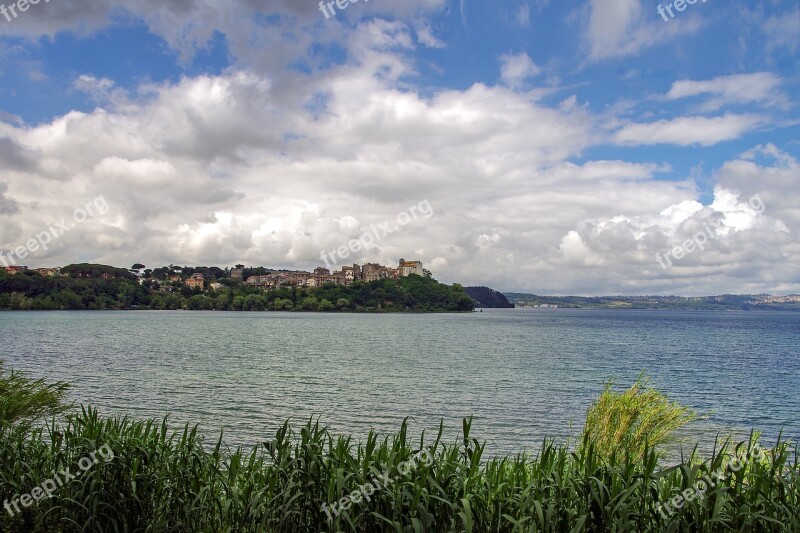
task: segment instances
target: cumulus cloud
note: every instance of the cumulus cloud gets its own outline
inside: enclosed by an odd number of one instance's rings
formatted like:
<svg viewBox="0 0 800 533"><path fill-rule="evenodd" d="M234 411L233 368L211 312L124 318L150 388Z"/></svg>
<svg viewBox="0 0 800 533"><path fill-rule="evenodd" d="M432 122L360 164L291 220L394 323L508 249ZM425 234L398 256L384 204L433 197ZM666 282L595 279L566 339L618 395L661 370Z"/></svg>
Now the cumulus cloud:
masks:
<svg viewBox="0 0 800 533"><path fill-rule="evenodd" d="M237 1L211 5L188 0L176 3L71 4L65 1L51 14L13 25L16 33L30 38L67 29L102 27L113 16L139 16L173 48L188 58L218 30L225 34L235 62L221 73L188 75L122 89L113 78L79 71L71 87L90 97L95 109L69 112L33 125L7 114L0 115L0 250L13 248L99 194L109 202L109 213L86 222L29 260L30 266L50 266L88 260L124 266L139 261L149 266L176 263L313 268L321 263L320 255L389 222L426 199L435 214L398 229L349 260L394 263L401 257L421 259L443 281L549 293L758 292L800 290L799 215L793 203L799 174L797 160L783 147L760 145L720 165L710 179L717 184L713 201L704 201L694 177L677 174L665 162L625 161L616 145L710 146L739 138L769 123L758 111L621 120L616 108L599 115L567 88L558 88L558 98L545 98L525 86L542 71L525 52L500 57L500 85L491 81L454 88L416 87L418 67L410 52L444 45L421 13L443 8L444 0L354 5L335 20L325 21L314 3ZM594 60L630 54L700 25L688 17L678 30L649 26L639 1L591 2L590 53ZM708 110L741 103L780 108L782 81L767 72L735 77L677 81L658 102L702 99ZM718 228L719 240L664 272L654 258L706 226ZM332 64L305 53L313 42L336 42L342 57ZM280 33L267 26L255 31L253 19L282 21ZM757 194L766 207L759 213L747 202ZM277 67L293 60L303 61L303 69ZM384 11L399 17L374 17Z"/></svg>

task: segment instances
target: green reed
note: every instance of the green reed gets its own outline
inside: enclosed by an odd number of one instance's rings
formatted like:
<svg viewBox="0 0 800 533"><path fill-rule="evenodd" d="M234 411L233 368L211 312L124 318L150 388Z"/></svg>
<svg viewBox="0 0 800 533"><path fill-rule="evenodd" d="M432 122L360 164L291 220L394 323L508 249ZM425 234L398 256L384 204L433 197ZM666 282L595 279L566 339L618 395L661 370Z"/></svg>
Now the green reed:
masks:
<svg viewBox="0 0 800 533"><path fill-rule="evenodd" d="M0 532L320 532L566 532L637 531L702 532L742 531L763 532L800 531L800 473L796 447L782 439L764 445L755 433L745 442L720 441L709 457L701 458L696 450L673 465L662 464L662 457L651 444L609 454L606 441L598 443L588 431L578 446L560 445L545 439L536 454L496 458L472 433L472 419L464 419L461 438L455 442L443 442L444 426L435 434L411 438L405 420L396 433L382 436L372 431L359 443L351 437L334 435L313 419L297 429L286 423L258 447L227 449L221 437L206 443L195 426L171 431L167 419L159 421L100 416L96 410L87 407L40 427L8 419L0 420L0 501L31 493L35 487L105 444L115 453L112 461L99 463L45 498L13 515L0 508ZM385 482L357 503L353 492L381 478ZM324 511L350 494L350 504L336 513ZM712 475L716 481L695 498L693 491ZM430 462L412 461L423 452ZM682 503L665 510L664 503ZM758 444L764 452L751 455Z"/></svg>

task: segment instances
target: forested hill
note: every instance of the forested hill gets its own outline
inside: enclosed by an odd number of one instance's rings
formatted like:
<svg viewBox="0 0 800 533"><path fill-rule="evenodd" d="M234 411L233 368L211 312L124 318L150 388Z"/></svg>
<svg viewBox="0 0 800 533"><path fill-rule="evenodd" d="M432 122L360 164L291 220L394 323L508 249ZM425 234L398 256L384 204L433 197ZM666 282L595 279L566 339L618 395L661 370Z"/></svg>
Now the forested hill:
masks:
<svg viewBox="0 0 800 533"><path fill-rule="evenodd" d="M71 265L61 269L61 275L45 276L30 270L12 276L0 268L0 310L118 310L122 309L254 311L429 312L466 312L474 310L475 304L460 285L444 285L431 278L414 275L397 279L387 279L370 282L356 282L348 286L327 285L314 289L295 286L287 286L267 290L217 275L205 267L187 269L192 272L204 271L207 282L214 282L216 288L202 289L188 287L186 274L173 280L149 280L141 282L129 271L103 265Z"/></svg>
<svg viewBox="0 0 800 533"><path fill-rule="evenodd" d="M472 299L476 301L477 305L486 308L515 308L514 304L509 302L505 295L495 290L485 287L466 287L465 291Z"/></svg>

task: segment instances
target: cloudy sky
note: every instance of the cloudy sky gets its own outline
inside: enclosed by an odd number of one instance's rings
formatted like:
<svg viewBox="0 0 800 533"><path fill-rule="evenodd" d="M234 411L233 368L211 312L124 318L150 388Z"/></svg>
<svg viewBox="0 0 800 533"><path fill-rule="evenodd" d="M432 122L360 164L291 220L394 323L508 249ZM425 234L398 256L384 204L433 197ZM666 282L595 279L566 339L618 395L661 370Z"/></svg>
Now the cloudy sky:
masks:
<svg viewBox="0 0 800 533"><path fill-rule="evenodd" d="M9 254L59 222L71 228L18 262L33 267L93 262L116 265L253 265L308 269L323 263L319 257L382 225L398 229L348 258L350 262L421 259L439 280L545 294L635 294L800 293L800 111L800 9L797 0L710 0L658 12L656 0L402 0L364 0L333 11L310 0L49 0L22 10L8 0L0 1L15 8L0 16L0 251ZM398 216L427 201L433 214L398 227ZM100 197L109 207L77 223L74 212Z"/></svg>

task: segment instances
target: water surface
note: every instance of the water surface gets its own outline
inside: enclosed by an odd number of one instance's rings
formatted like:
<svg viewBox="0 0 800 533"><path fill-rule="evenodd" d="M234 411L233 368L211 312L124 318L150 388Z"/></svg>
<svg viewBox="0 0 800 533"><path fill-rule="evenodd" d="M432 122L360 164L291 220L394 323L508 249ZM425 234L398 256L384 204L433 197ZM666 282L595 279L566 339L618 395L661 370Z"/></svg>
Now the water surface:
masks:
<svg viewBox="0 0 800 533"><path fill-rule="evenodd" d="M415 430L434 430L443 418L455 437L465 416L474 415L473 434L489 443L489 453L505 454L537 449L545 435L561 442L579 433L587 408L609 378L630 385L643 370L652 376L654 384L674 399L710 416L687 430L692 440L710 442L719 430L741 435L756 427L772 440L782 431L795 440L800 436L798 379L800 326L799 314L770 312L713 312L538 310L517 309L468 314L417 315L177 312L0 312L3 357L10 366L50 379L70 381L74 399L100 407L101 412L156 418L169 413L175 422L199 423L209 437L223 428L228 444L253 444L267 440L286 419L301 423L314 416L335 431L364 436L370 427L383 432L395 431L404 417L412 417Z"/></svg>

